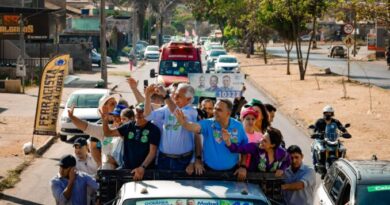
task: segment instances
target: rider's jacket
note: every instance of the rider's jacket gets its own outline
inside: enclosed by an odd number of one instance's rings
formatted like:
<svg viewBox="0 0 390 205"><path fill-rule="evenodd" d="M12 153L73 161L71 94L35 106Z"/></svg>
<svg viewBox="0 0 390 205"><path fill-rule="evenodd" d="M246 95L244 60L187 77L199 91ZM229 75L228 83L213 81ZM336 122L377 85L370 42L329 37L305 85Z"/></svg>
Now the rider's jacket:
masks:
<svg viewBox="0 0 390 205"><path fill-rule="evenodd" d="M321 118L316 121L315 126L314 132L317 133L321 133L319 134L325 133L326 125L327 125L325 119ZM333 118L331 119L331 123L332 123L336 124L338 129L343 132L347 132L347 131L344 127L339 120Z"/></svg>

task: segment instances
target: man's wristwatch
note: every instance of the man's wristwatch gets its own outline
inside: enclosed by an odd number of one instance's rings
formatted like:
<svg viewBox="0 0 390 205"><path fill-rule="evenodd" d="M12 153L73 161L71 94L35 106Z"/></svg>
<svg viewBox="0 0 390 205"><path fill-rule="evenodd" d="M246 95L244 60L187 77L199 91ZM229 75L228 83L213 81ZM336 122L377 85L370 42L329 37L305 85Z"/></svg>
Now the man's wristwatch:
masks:
<svg viewBox="0 0 390 205"><path fill-rule="evenodd" d="M200 156L196 156L196 159L202 161L202 157L199 155Z"/></svg>
<svg viewBox="0 0 390 205"><path fill-rule="evenodd" d="M140 166L144 169L148 168L146 167L148 166L142 165Z"/></svg>
<svg viewBox="0 0 390 205"><path fill-rule="evenodd" d="M240 165L239 168L243 168L247 169L246 165Z"/></svg>

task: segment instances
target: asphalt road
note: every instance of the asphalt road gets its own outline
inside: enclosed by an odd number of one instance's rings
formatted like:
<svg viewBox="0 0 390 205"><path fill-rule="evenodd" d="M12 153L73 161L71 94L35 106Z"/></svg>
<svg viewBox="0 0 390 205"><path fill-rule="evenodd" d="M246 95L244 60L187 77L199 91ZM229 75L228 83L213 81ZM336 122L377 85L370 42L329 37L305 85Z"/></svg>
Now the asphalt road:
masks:
<svg viewBox="0 0 390 205"><path fill-rule="evenodd" d="M371 62L363 61L350 61L350 75L351 79L359 81L365 83L370 83L386 89L390 89L390 71L387 67L385 62L375 61ZM309 60L309 64L323 68L330 68L332 72L341 75L347 76L348 72L347 65L347 59L343 58L333 58L327 57L327 54L321 53L317 53L314 51L315 53L310 52ZM288 57L283 47L268 47L267 50L270 54L282 57ZM291 53L291 59L296 60L296 51L294 46ZM302 47L303 51L304 58L306 58L307 45ZM327 50L328 46L324 46L320 48Z"/></svg>
<svg viewBox="0 0 390 205"><path fill-rule="evenodd" d="M63 154L73 153L72 145L59 141L57 141L41 158L37 158L21 175L21 180L15 187L15 188L4 191L2 200L0 198L0 204L24 204L28 205L47 204L56 204L52 196L49 184L50 179L56 175L58 171L58 166L55 165ZM312 161L310 156L310 147L311 139L288 118L279 112L277 112L273 126L281 130L284 136L287 145L295 144L301 147L305 156L305 163L311 165ZM123 76L109 76L110 87L118 85L117 91L122 94L128 100L130 104L134 104L135 100ZM152 68L157 68L157 62L148 63L142 68L136 71L132 72L132 76L139 80L139 87L143 87L143 80L148 79L152 83L155 79L149 79L149 70ZM246 99L257 98L264 102L273 102L248 82L246 83L247 89L245 95ZM110 69L113 71L128 71L128 65L120 65ZM99 75L97 74L89 77L98 79ZM64 96L63 101L68 100ZM319 181L317 177L317 182Z"/></svg>

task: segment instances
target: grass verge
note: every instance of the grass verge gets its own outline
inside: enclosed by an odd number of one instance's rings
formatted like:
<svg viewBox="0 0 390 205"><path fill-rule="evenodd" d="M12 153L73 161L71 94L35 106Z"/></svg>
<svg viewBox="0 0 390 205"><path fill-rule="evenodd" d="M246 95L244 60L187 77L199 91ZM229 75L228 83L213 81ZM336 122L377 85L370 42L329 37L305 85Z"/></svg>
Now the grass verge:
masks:
<svg viewBox="0 0 390 205"><path fill-rule="evenodd" d="M14 169L13 170L9 170L7 176L3 179L0 182L0 192L1 192L6 189L13 188L15 184L19 182L20 180L20 176L23 170L28 167L31 163L32 160L28 160L30 161L25 161Z"/></svg>

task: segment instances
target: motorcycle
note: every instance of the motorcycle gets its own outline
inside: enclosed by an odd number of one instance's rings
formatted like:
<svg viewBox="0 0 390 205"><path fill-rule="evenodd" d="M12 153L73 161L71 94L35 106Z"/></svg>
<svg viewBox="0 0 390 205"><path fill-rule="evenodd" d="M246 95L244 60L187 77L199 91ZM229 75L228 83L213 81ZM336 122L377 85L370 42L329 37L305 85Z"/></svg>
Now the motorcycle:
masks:
<svg viewBox="0 0 390 205"><path fill-rule="evenodd" d="M329 168L333 163L335 161L340 158L344 158L346 155L346 149L342 143L338 138L341 137L347 139L351 138L350 134L346 132L344 133L340 131L337 127L336 123L331 123L326 125L325 132L319 133L314 133L315 126L310 124L309 129L313 130L311 137L314 140L311 146L311 151L313 156L313 160L315 171L320 174L322 179L324 178L326 173ZM346 128L350 127L350 124L346 124L345 127Z"/></svg>

